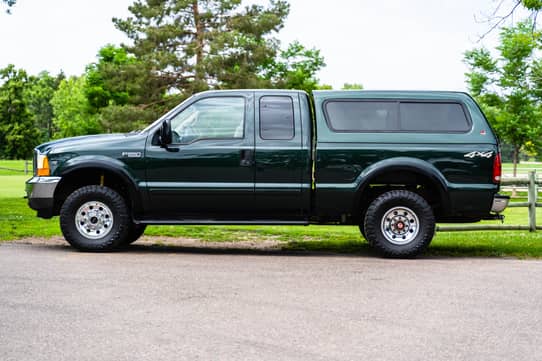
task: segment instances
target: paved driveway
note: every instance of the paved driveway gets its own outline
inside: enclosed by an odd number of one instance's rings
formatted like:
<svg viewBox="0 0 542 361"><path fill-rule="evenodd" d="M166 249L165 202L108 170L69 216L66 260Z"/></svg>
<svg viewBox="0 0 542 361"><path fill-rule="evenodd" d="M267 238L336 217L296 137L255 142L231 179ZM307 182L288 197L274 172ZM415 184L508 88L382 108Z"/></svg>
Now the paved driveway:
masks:
<svg viewBox="0 0 542 361"><path fill-rule="evenodd" d="M135 247L127 252L103 254L78 253L67 247L54 245L5 244L0 244L0 360L341 360L542 360L542 262L499 259L447 259L391 260L353 256L287 254L278 252L247 253L243 252L193 251L182 248Z"/></svg>

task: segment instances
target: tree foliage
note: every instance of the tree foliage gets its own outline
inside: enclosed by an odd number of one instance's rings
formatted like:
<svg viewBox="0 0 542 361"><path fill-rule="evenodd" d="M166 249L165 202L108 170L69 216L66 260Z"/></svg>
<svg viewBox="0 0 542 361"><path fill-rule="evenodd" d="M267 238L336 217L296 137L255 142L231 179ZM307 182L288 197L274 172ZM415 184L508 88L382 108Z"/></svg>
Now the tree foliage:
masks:
<svg viewBox="0 0 542 361"><path fill-rule="evenodd" d="M124 48L108 45L100 49L97 62L87 66L84 93L88 101L90 113L96 114L102 129L109 132L123 132L136 129L156 118L166 110L167 103L163 102L164 92L153 86L155 79L144 63L136 59L133 55L129 55ZM164 105L159 107L153 106L156 104Z"/></svg>
<svg viewBox="0 0 542 361"><path fill-rule="evenodd" d="M297 88L312 90L317 84L316 74L325 64L319 50L306 48L298 42L291 44L284 50L280 50L280 42L274 37L283 26L289 11L289 4L283 0L270 0L268 6L252 5L243 7L240 0L169 0L163 1L139 0L129 8L133 16L126 19L113 19L116 26L132 40L132 44L123 46L129 54L133 54L151 74L153 81L147 90L155 89L155 95L177 95L178 100L203 90L220 89L275 87Z"/></svg>
<svg viewBox="0 0 542 361"><path fill-rule="evenodd" d="M315 76L320 69L325 66L324 59L319 50L314 48L310 49L305 48L300 42L295 41L285 50L280 51L278 56L270 62L265 70L265 78L269 80L272 87L290 89L298 89L310 92L318 88L318 80Z"/></svg>
<svg viewBox="0 0 542 361"><path fill-rule="evenodd" d="M97 115L90 112L91 108L84 92L86 77L70 77L70 78L62 80L51 101L54 113L53 123L56 130L54 137L59 138L81 135L98 133L102 130L97 119Z"/></svg>
<svg viewBox="0 0 542 361"><path fill-rule="evenodd" d="M52 139L54 130L53 123L53 108L51 101L55 92L64 78L64 74L62 73L55 77L44 71L36 76L30 76L24 91L24 99L29 111L33 117L35 127L39 133L39 143L46 142Z"/></svg>
<svg viewBox="0 0 542 361"><path fill-rule="evenodd" d="M343 90L361 90L363 89L363 85L358 83L344 83L342 89Z"/></svg>
<svg viewBox="0 0 542 361"><path fill-rule="evenodd" d="M490 33L496 29L499 29L509 23L511 19L515 19L518 10L526 10L527 14L527 19L523 19L523 21L527 20L531 22L532 30L536 29L538 22L538 16L542 8L542 0L514 0L512 1L500 0L496 2L497 4L490 15L484 20L491 25L490 27L482 37Z"/></svg>
<svg viewBox="0 0 542 361"><path fill-rule="evenodd" d="M528 21L517 24L515 27L503 28L500 34L500 44L497 48L498 57L493 57L489 49L479 48L465 52L465 61L470 69L466 76L469 89L472 95L477 99L500 138L513 147L514 176L516 172L516 168L521 150L532 151L539 141L542 131L542 125L540 121L542 113L542 59L536 58L536 51L541 48L541 33L532 29L532 22Z"/></svg>
<svg viewBox="0 0 542 361"><path fill-rule="evenodd" d="M257 87L262 84L259 75L264 67L274 59L278 46L278 41L270 36L280 30L289 11L289 4L282 0L271 0L269 6L253 5L242 8L240 0L167 0L163 1L139 0L129 7L132 16L126 19L114 19L115 25L131 39L133 44L125 47L127 51L143 61L154 74L157 80L154 86L166 92L181 93L187 95L211 88L246 88Z"/></svg>
<svg viewBox="0 0 542 361"><path fill-rule="evenodd" d="M106 45L99 50L97 57L98 61L87 66L86 73L86 82L84 91L89 103L91 111L95 113L101 109L110 105L145 104L161 99L164 91L153 92L148 90L154 88L152 83L153 79L150 72L145 68L145 64L138 60L133 55L129 55L125 49L111 45Z"/></svg>
<svg viewBox="0 0 542 361"><path fill-rule="evenodd" d="M31 151L37 143L38 139L36 128L34 126L31 113L30 113L24 100L24 94L25 88L28 82L28 76L25 71L16 69L14 65L9 65L5 68L0 70L0 79L2 83L0 87L0 156L4 158L17 159L23 159L31 155Z"/></svg>

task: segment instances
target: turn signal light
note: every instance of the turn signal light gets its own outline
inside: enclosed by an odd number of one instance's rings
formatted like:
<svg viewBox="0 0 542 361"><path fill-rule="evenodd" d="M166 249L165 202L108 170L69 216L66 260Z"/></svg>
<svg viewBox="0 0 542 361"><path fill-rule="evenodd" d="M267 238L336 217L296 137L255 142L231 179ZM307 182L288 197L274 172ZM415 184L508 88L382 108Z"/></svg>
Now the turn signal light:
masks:
<svg viewBox="0 0 542 361"><path fill-rule="evenodd" d="M37 176L49 176L50 174L50 169L48 159L46 155L38 155L37 162Z"/></svg>

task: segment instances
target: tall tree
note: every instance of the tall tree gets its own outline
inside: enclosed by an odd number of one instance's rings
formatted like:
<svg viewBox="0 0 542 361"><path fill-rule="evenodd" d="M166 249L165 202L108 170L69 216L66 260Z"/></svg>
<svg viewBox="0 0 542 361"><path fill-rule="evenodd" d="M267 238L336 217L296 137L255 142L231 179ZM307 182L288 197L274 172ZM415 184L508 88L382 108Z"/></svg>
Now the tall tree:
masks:
<svg viewBox="0 0 542 361"><path fill-rule="evenodd" d="M500 44L497 48L499 56L495 59L489 50L482 48L470 50L465 53L465 61L470 69L466 75L469 89L471 93L479 102L500 138L513 147L514 176L515 176L521 150L532 150L540 141L542 134L542 125L540 121L542 113L542 70L542 59L536 58L536 53L541 47L541 33L533 30L531 21L521 22L515 27L503 28L500 34Z"/></svg>
<svg viewBox="0 0 542 361"><path fill-rule="evenodd" d="M70 77L70 78L62 80L57 91L54 94L51 103L53 107L54 117L53 121L55 129L54 138L59 138L89 134L95 134L101 132L102 130L97 119L97 115L91 113L88 101L84 93L85 81L85 77Z"/></svg>
<svg viewBox="0 0 542 361"><path fill-rule="evenodd" d="M35 127L40 132L39 139L40 143L49 141L53 135L53 108L51 101L55 92L58 88L61 82L65 77L63 73L58 74L55 78L45 71L37 75L29 77L29 80L24 92L24 99L29 111L33 115Z"/></svg>
<svg viewBox="0 0 542 361"><path fill-rule="evenodd" d="M324 59L321 55L319 50L315 49L307 49L300 43L296 41L289 45L287 49L280 51L278 56L270 64L266 66L265 73L266 79L270 80L272 87L291 89L298 89L310 92L318 88L318 81L316 74L325 64Z"/></svg>
<svg viewBox="0 0 542 361"><path fill-rule="evenodd" d="M516 0L510 1L501 0L495 1L496 5L491 14L485 17L485 21L491 26L482 37L487 35L496 29L499 29L509 23L511 19L523 21L520 19L515 19L518 10L526 10L527 16L527 20L531 22L532 30L533 30L537 27L539 14L542 9L542 0Z"/></svg>
<svg viewBox="0 0 542 361"><path fill-rule="evenodd" d="M27 73L23 70L17 70L14 65L9 65L5 68L0 70L0 82L2 83L0 87L0 156L5 158L20 159L30 158L32 150L38 143L38 134L33 123L32 117L24 101L24 91L28 81Z"/></svg>
<svg viewBox="0 0 542 361"><path fill-rule="evenodd" d="M114 19L114 24L132 40L132 44L124 48L145 63L158 80L153 86L165 93L179 93L185 96L210 88L225 88L258 87L267 84L261 75L266 66L272 63L278 50L279 42L271 36L282 28L289 11L289 4L283 0L270 0L269 6L253 5L242 8L240 0L137 0L129 9L132 15L126 19Z"/></svg>
<svg viewBox="0 0 542 361"><path fill-rule="evenodd" d="M132 55L128 54L124 48L111 45L106 45L99 50L98 56L98 61L87 66L86 75L85 94L89 102L90 108L92 112L97 112L101 109L109 105L146 104L162 99L163 94L163 90L156 92L150 92L149 89L154 90L153 82L154 80L143 62L137 59Z"/></svg>
<svg viewBox="0 0 542 361"><path fill-rule="evenodd" d="M97 62L89 65L86 71L86 78L84 93L88 100L89 110L92 114L96 114L103 129L109 132L124 132L139 128L155 119L164 112L169 104L164 101L164 90L154 85L157 80L147 68L146 64L127 53L125 48L108 45L100 49Z"/></svg>

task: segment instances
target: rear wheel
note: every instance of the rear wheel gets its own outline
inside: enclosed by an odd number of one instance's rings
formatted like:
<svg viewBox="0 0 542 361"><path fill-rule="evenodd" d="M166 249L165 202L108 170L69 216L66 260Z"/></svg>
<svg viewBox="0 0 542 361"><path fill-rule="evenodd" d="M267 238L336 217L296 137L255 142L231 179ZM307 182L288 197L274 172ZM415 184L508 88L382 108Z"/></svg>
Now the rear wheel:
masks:
<svg viewBox="0 0 542 361"><path fill-rule="evenodd" d="M122 244L128 235L131 221L125 200L114 190L104 186L90 185L76 190L70 194L62 206L60 212L60 226L65 239L76 248L83 251L103 251L113 249Z"/></svg>
<svg viewBox="0 0 542 361"><path fill-rule="evenodd" d="M408 258L417 256L425 250L433 238L435 227L435 219L432 209L425 199L416 193L404 190L394 190L381 195L374 200L367 210L364 221L364 228L366 237L371 245L384 256L398 258Z"/></svg>

